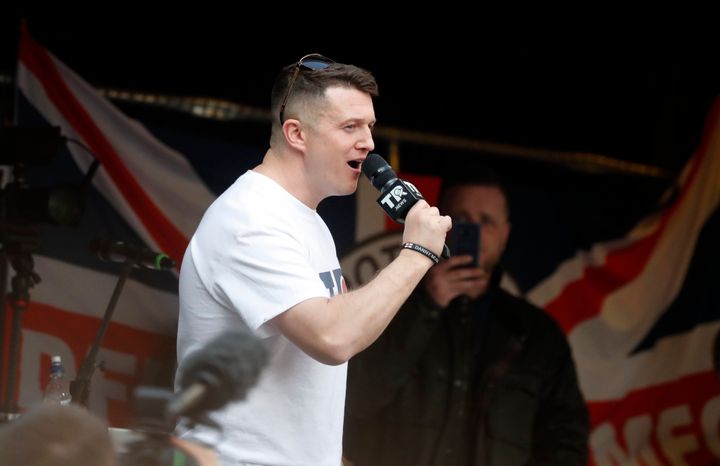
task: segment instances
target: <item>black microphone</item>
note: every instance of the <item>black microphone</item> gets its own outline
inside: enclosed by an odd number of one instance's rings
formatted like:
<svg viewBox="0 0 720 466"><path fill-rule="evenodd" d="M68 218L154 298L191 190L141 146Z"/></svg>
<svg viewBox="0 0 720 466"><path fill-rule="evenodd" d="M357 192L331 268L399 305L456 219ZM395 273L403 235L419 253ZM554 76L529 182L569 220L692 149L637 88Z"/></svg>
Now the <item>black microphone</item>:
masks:
<svg viewBox="0 0 720 466"><path fill-rule="evenodd" d="M375 153L370 153L362 164L362 172L369 179L373 186L381 192L381 196L377 200L378 204L383 208L390 218L399 223L404 223L405 216L412 206L419 200L424 199L420 192L412 183L399 179L394 171L386 161L379 155Z"/></svg>
<svg viewBox="0 0 720 466"><path fill-rule="evenodd" d="M166 254L161 252L155 252L141 246L137 246L120 241L113 241L105 239L91 241L90 248L101 260L107 261L124 263L129 260L135 261L135 266L156 270L167 270L175 267L176 262Z"/></svg>
<svg viewBox="0 0 720 466"><path fill-rule="evenodd" d="M362 172L369 179L373 186L382 193L376 201L394 221L403 224L408 210L419 200L425 200L417 188L410 182L399 179L394 171L386 161L377 153L369 153L362 165ZM450 257L450 252L448 247L444 244L442 255L446 259Z"/></svg>
<svg viewBox="0 0 720 466"><path fill-rule="evenodd" d="M181 391L166 405L166 417L172 419L181 416L197 417L202 415L207 411L218 409L231 401L238 401L244 399L249 390L255 385L262 370L268 363L268 352L260 339L251 333L249 329L227 331L219 335L205 346L189 355L181 367L180 385Z"/></svg>

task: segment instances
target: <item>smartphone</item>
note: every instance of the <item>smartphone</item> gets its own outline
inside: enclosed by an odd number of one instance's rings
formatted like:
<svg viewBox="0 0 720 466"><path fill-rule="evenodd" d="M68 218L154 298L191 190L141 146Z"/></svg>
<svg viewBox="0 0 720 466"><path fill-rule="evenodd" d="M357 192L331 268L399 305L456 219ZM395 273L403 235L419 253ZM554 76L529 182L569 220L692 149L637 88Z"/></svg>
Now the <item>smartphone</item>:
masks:
<svg viewBox="0 0 720 466"><path fill-rule="evenodd" d="M467 255L471 255L473 259L472 263L467 265L469 267L477 267L479 263L480 237L480 225L476 223L455 223L450 231L448 239L448 246L452 256Z"/></svg>

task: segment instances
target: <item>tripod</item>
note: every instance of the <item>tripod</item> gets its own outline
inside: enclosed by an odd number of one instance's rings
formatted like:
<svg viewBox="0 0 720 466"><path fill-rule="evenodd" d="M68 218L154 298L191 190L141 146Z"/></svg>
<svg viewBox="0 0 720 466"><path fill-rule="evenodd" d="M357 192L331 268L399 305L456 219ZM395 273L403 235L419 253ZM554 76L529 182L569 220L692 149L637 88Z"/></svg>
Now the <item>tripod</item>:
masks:
<svg viewBox="0 0 720 466"><path fill-rule="evenodd" d="M17 371L22 328L22 317L30 301L29 290L40 282L40 277L34 270L34 261L30 251L35 246L28 242L4 242L0 254L0 294L2 298L0 313L0 337L5 335L5 325L6 299L8 299L13 312L7 375L7 382L0 415L0 421L6 421L17 417L18 409L15 401L17 388ZM11 280L11 293L6 293L5 287L7 282L8 263L11 264L16 273ZM4 375L0 364L0 376Z"/></svg>

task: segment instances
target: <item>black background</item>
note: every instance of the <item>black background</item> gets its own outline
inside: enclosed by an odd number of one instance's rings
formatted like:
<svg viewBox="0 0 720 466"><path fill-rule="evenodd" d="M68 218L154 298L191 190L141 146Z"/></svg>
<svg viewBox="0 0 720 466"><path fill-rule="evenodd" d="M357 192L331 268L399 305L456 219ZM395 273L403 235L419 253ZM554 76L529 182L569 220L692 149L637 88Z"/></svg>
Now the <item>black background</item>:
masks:
<svg viewBox="0 0 720 466"><path fill-rule="evenodd" d="M716 68L712 44L701 40L681 42L663 30L653 37L639 30L605 23L595 28L581 21L522 20L514 16L496 18L473 15L448 7L435 11L415 11L412 17L391 18L372 10L370 20L351 13L321 20L306 5L258 7L255 12L197 5L149 9L117 5L97 5L94 9L53 6L34 7L30 4L2 14L2 69L13 71L19 17L25 18L33 36L93 85L184 95L214 96L266 108L273 78L281 67L310 52L320 52L338 61L356 64L374 72L382 90L375 106L379 124L540 148L590 152L677 169L694 149L709 104L720 88L720 74Z"/></svg>

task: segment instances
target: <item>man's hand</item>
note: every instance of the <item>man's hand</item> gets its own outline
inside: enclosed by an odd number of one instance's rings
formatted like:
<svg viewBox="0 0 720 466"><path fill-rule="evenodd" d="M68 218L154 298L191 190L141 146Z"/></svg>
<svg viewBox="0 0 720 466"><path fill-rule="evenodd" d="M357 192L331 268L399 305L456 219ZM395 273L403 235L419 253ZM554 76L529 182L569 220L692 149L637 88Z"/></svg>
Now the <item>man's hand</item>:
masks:
<svg viewBox="0 0 720 466"><path fill-rule="evenodd" d="M442 253L446 235L452 225L450 217L440 215L437 207L432 207L425 200L420 200L409 210L405 220L405 228L403 234L403 243L410 242L420 245L430 250L438 256Z"/></svg>
<svg viewBox="0 0 720 466"><path fill-rule="evenodd" d="M471 298L475 299L484 293L488 285L489 274L480 268L462 267L471 263L473 259L469 254L468 255L454 256L442 261L428 271L423 283L427 292L436 304L442 308L447 307L452 300L461 295L465 295Z"/></svg>

